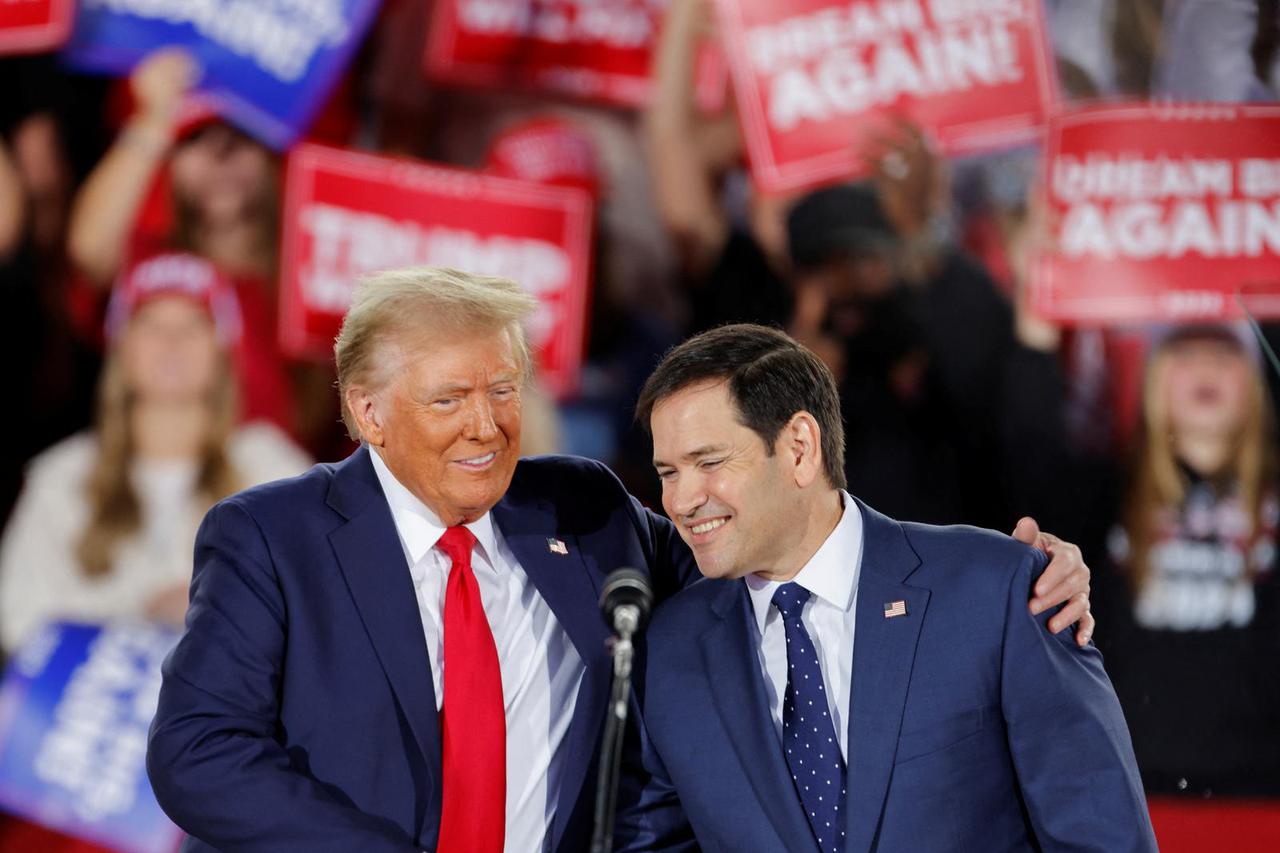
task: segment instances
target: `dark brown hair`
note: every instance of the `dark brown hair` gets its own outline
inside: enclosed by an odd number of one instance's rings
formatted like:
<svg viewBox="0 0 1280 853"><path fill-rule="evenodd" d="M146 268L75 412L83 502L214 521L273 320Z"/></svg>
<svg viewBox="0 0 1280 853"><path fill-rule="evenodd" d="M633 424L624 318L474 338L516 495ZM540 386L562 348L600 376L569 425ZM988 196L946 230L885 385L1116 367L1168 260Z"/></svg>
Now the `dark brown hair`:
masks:
<svg viewBox="0 0 1280 853"><path fill-rule="evenodd" d="M782 428L800 411L809 412L818 424L825 477L833 488L845 488L844 457L844 433L837 387L832 373L816 355L780 330L752 324L734 324L716 328L698 335L670 350L648 379L637 402L636 419L649 431L652 410L660 401L696 383L718 379L726 381L740 422L761 437L770 456Z"/></svg>

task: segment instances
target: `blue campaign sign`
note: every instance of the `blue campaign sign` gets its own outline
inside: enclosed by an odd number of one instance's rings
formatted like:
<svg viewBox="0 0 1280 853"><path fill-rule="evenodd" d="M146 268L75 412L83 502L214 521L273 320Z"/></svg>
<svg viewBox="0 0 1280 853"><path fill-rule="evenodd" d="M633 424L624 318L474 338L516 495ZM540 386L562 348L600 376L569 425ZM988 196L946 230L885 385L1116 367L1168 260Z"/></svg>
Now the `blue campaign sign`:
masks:
<svg viewBox="0 0 1280 853"><path fill-rule="evenodd" d="M15 655L0 686L0 808L48 827L129 853L174 853L182 836L157 805L145 773L146 736L159 694L161 661L178 637L172 629L144 623L124 623L105 626L59 623L40 629Z"/></svg>
<svg viewBox="0 0 1280 853"><path fill-rule="evenodd" d="M222 116L277 150L284 150L303 134L342 73L369 26L381 0L82 0L71 39L61 54L74 69L125 75L147 54L160 47L174 45L186 48L199 62L204 73L198 89Z"/></svg>

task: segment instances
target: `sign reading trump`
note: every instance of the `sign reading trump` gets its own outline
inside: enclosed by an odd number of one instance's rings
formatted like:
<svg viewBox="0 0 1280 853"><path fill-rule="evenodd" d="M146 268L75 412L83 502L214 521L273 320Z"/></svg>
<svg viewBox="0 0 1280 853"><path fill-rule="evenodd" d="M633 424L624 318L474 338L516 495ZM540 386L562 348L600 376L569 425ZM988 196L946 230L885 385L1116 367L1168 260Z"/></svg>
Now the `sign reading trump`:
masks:
<svg viewBox="0 0 1280 853"><path fill-rule="evenodd" d="M1037 140L1054 97L1054 81L1040 0L717 0L753 175L759 187L770 192L789 191L857 175L864 169L856 151L869 123L894 115L903 116L927 130L945 154L974 153Z"/></svg>
<svg viewBox="0 0 1280 853"><path fill-rule="evenodd" d="M37 52L53 50L61 45L70 33L74 11L74 0L0 0L0 54Z"/></svg>
<svg viewBox="0 0 1280 853"><path fill-rule="evenodd" d="M147 779L144 761L148 728L155 711L161 683L161 662L178 638L174 630L156 625L128 623L100 626L57 622L37 630L14 655L0 689L0 804L5 811L114 849L146 853L173 853L183 835L158 806Z"/></svg>
<svg viewBox="0 0 1280 853"><path fill-rule="evenodd" d="M1154 320L1221 320L1240 315L1236 294L1251 313L1280 317L1280 106L1214 105L1139 105L1095 107L1060 116L1050 124L1045 177L1051 227L1049 250L1038 261L1031 285L1037 312L1059 320L1091 323Z"/></svg>
<svg viewBox="0 0 1280 853"><path fill-rule="evenodd" d="M538 351L539 378L549 392L562 396L575 391L583 349L593 215L590 194L578 188L559 187L304 143L292 152L287 163L282 270L281 342L294 355L328 357L360 275L379 270L415 266L442 266L514 279L538 299L539 307L527 325L531 345Z"/></svg>
<svg viewBox="0 0 1280 853"><path fill-rule="evenodd" d="M278 150L286 148L305 131L346 66L379 5L379 0L81 0L76 26L63 55L67 62L80 70L125 74L148 53L163 46L180 46L190 51L204 72L198 87L203 99L231 122Z"/></svg>

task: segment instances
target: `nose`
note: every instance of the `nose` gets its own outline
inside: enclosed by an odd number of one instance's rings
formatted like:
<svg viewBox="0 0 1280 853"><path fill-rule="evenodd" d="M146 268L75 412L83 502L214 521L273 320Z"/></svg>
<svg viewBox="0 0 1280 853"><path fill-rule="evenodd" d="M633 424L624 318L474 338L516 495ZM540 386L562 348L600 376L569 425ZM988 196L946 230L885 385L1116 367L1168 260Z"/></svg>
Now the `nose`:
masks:
<svg viewBox="0 0 1280 853"><path fill-rule="evenodd" d="M665 489L669 513L676 519L691 515L707 501L706 491L702 483L702 478L692 473L687 473L683 476L678 477L671 481L667 481Z"/></svg>
<svg viewBox="0 0 1280 853"><path fill-rule="evenodd" d="M491 440L498 432L491 403L486 395L477 395L470 400L463 434L465 438L480 442Z"/></svg>

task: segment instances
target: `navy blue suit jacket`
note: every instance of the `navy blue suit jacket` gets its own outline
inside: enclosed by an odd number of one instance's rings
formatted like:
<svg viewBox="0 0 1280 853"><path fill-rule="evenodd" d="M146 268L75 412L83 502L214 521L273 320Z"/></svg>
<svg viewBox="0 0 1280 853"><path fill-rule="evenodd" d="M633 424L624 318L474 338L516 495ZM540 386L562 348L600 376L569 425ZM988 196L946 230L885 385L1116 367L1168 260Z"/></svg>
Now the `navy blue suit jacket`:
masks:
<svg viewBox="0 0 1280 853"><path fill-rule="evenodd" d="M146 760L155 793L168 814L191 835L185 850L236 853L401 853L434 848L441 810L441 744L430 665L414 590L391 514L365 448L340 464L317 466L301 477L260 486L226 499L210 510L199 531L186 632L168 659ZM670 593L697 574L691 556L668 521L642 508L603 465L578 458L546 457L520 461L508 492L492 511L497 527L569 636L586 667L562 753L565 764L552 834L552 850L585 850L589 842L595 787L595 763L611 672L605 644L608 633L597 604L605 575L622 565L650 570L659 595ZM551 552L549 538L564 541L568 555Z"/></svg>
<svg viewBox="0 0 1280 853"><path fill-rule="evenodd" d="M1026 608L1032 584L1047 562L1043 554L1004 536L976 529L900 524L861 505L865 539L857 590L848 738L847 850L913 853L955 851L1089 850L1110 853L1156 850L1125 721L1095 648L1078 649L1069 630L1054 636ZM660 608L648 633L648 655L640 687L643 709L645 789L621 814L618 836L627 851L682 850L816 853L817 847L796 794L769 707L758 656L759 636L743 580L697 582ZM907 615L886 619L884 605L905 600Z"/></svg>

